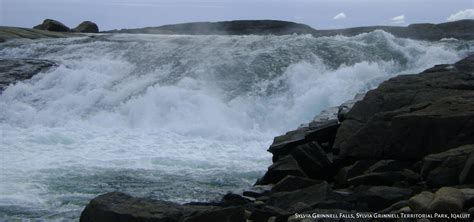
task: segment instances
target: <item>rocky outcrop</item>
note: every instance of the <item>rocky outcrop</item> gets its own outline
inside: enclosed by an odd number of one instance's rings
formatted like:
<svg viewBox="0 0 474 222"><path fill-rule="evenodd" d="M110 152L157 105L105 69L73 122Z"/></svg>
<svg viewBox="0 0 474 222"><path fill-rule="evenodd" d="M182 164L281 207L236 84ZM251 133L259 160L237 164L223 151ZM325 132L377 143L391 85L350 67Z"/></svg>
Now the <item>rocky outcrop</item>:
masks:
<svg viewBox="0 0 474 222"><path fill-rule="evenodd" d="M64 32L55 32L43 30L35 29L24 28L12 27L0 26L0 43L4 41L10 40L13 39L29 39L52 38L58 38L75 37L80 36L82 35L78 33Z"/></svg>
<svg viewBox="0 0 474 222"><path fill-rule="evenodd" d="M45 19L43 22L43 23L33 27L35 29L51 31L58 32L69 32L70 30L70 28L58 21L51 19Z"/></svg>
<svg viewBox="0 0 474 222"><path fill-rule="evenodd" d="M366 158L409 160L418 160L429 154L441 152L467 144L474 144L474 57L471 56L453 65L439 65L418 75L402 75L389 80L381 84L378 88L367 93L364 99L356 104L349 113L337 133L334 148L339 150L342 157Z"/></svg>
<svg viewBox="0 0 474 222"><path fill-rule="evenodd" d="M113 33L134 33L157 34L178 34L201 35L244 35L253 34L260 35L271 34L275 35L298 34L311 34L316 37L340 35L349 36L353 36L377 30L383 30L392 34L398 37L433 41L445 38L452 38L468 40L474 39L474 34L472 31L474 28L474 20L465 20L436 24L413 24L406 27L381 26L361 27L331 30L316 30L306 25L291 22L272 20L237 20L235 21L213 22L201 22L189 23L132 29L111 30L106 32Z"/></svg>
<svg viewBox="0 0 474 222"><path fill-rule="evenodd" d="M81 23L78 26L71 30L74 32L87 33L97 33L99 32L99 28L98 28L97 24L90 21L85 21Z"/></svg>
<svg viewBox="0 0 474 222"><path fill-rule="evenodd" d="M35 59L0 59L0 93L9 85L21 81L29 79L37 73L46 71L57 65L55 62L47 60Z"/></svg>
<svg viewBox="0 0 474 222"><path fill-rule="evenodd" d="M197 218L209 221L231 221L236 220L259 221L301 221L301 215L310 215L314 213L338 215L334 218L323 218L322 221L352 221L351 213L375 213L395 215L399 213L472 213L474 201L474 185L472 181L474 130L474 54L453 65L440 65L416 75L403 75L384 82L376 89L369 92L351 108L348 104L326 110L311 122L276 138L268 150L273 154L273 164L253 188L241 194L226 194L221 202L197 205L180 205L155 201L153 212L146 201L129 201L129 196L119 196L127 201L104 197L117 195L109 194L95 198L85 209L81 220L107 217L102 221L117 220L139 221L148 216L147 221L158 221L166 215L173 215L172 221L183 220L191 215L205 215ZM321 221L310 217L303 221ZM341 218L341 213L350 216Z"/></svg>

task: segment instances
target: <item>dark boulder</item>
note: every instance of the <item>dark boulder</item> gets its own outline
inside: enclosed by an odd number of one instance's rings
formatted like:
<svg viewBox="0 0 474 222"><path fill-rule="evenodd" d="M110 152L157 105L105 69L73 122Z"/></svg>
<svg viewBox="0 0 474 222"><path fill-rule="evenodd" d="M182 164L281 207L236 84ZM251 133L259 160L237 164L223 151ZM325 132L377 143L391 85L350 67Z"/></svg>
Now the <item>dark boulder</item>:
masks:
<svg viewBox="0 0 474 222"><path fill-rule="evenodd" d="M49 19L45 19L42 24L35 26L32 28L37 29L50 31L61 32L68 32L71 30L67 26L60 22L55 20Z"/></svg>
<svg viewBox="0 0 474 222"><path fill-rule="evenodd" d="M268 151L273 154L273 161L276 162L279 158L289 154L297 146L312 142L317 142L320 144L324 143L328 143L328 147L332 147L339 124L337 120L335 121L329 121L324 123L320 123L316 128L305 127L292 131L288 132L284 135L275 137L273 144L269 147Z"/></svg>
<svg viewBox="0 0 474 222"><path fill-rule="evenodd" d="M307 177L305 173L303 172L295 159L291 156L285 156L270 166L265 174L261 179L257 181L256 185L260 185L275 184L277 183L284 178L289 175L305 177Z"/></svg>
<svg viewBox="0 0 474 222"><path fill-rule="evenodd" d="M317 142L309 142L311 143L304 144L297 147L290 153L307 176L314 179L324 179L328 180L334 176L334 170L331 162L324 151Z"/></svg>
<svg viewBox="0 0 474 222"><path fill-rule="evenodd" d="M402 75L391 79L383 83L376 89L368 92L362 101L357 102L348 114L346 119L338 130L334 147L340 150L340 156L347 158L354 158L412 160L420 159L429 154L441 152L466 144L474 144L474 54L452 65L444 65L429 69L417 75Z"/></svg>
<svg viewBox="0 0 474 222"><path fill-rule="evenodd" d="M275 157L288 155L293 148L306 142L305 139L308 129L309 128L299 128L299 129L292 131L290 131L283 135L275 137L273 143L269 148L268 151L274 155L274 162L275 162L279 159Z"/></svg>
<svg viewBox="0 0 474 222"><path fill-rule="evenodd" d="M99 28L98 28L97 24L89 21L85 21L81 23L75 28L71 30L74 32L87 33L97 33L99 32Z"/></svg>
<svg viewBox="0 0 474 222"><path fill-rule="evenodd" d="M360 186L354 191L354 195L358 203L365 203L369 210L374 211L378 211L386 208L392 205L397 202L408 199L412 195L412 190L404 188L391 187L387 186L374 186L370 187L364 186Z"/></svg>
<svg viewBox="0 0 474 222"><path fill-rule="evenodd" d="M412 211L416 213L424 213L428 212L429 207L435 196L433 193L426 191L424 191L414 196L409 199L409 205Z"/></svg>

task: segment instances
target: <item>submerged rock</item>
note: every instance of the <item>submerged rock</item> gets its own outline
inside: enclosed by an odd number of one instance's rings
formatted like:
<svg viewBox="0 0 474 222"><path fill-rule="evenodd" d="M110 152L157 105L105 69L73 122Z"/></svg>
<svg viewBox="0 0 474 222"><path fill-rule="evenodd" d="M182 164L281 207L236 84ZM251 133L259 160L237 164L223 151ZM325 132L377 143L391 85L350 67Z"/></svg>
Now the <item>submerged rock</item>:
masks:
<svg viewBox="0 0 474 222"><path fill-rule="evenodd" d="M21 81L29 79L38 73L46 71L58 65L54 62L49 60L37 59L0 59L0 93L9 85Z"/></svg>

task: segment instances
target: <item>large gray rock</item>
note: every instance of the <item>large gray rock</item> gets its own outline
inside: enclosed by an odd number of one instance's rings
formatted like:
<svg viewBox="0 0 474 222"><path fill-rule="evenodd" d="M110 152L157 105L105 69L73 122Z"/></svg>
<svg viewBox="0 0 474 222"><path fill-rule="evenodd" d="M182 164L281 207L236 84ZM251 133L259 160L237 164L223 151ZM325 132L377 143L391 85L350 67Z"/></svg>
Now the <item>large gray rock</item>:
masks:
<svg viewBox="0 0 474 222"><path fill-rule="evenodd" d="M21 81L29 79L38 73L46 71L58 65L54 62L49 60L35 59L0 59L0 93L9 85Z"/></svg>
<svg viewBox="0 0 474 222"><path fill-rule="evenodd" d="M409 205L413 212L418 213L427 213L431 203L433 200L435 196L433 193L426 191L421 192L421 193L414 196L409 199Z"/></svg>
<svg viewBox="0 0 474 222"><path fill-rule="evenodd" d="M90 21L85 21L81 23L78 26L71 30L74 32L87 33L97 33L99 32L99 28L98 28L97 24Z"/></svg>
<svg viewBox="0 0 474 222"><path fill-rule="evenodd" d="M50 31L61 32L69 32L70 30L70 28L58 21L51 19L45 19L42 24L38 25L32 28L37 29Z"/></svg>
<svg viewBox="0 0 474 222"><path fill-rule="evenodd" d="M462 145L474 143L474 54L453 65L440 65L416 75L402 75L391 79L383 83L376 89L368 92L362 101L357 102L348 114L346 119L338 130L334 147L340 150L340 156L347 158L357 158L410 160L417 160L429 154L442 152Z"/></svg>
<svg viewBox="0 0 474 222"><path fill-rule="evenodd" d="M429 207L428 212L433 213L458 213L462 212L464 205L464 194L458 189L453 188L449 187L443 187L438 190L435 194L435 196Z"/></svg>

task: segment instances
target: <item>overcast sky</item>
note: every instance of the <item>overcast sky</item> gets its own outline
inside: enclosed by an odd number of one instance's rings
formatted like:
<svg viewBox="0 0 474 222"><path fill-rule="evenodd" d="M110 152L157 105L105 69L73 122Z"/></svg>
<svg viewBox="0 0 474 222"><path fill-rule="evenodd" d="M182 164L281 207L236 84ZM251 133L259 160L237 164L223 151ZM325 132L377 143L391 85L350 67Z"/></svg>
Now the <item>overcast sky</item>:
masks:
<svg viewBox="0 0 474 222"><path fill-rule="evenodd" d="M121 28L130 28L198 21L216 21L246 19L268 19L285 20L308 24L317 29L342 28L346 27L376 25L404 25L423 22L438 23L464 18L474 19L474 0L134 0L0 0L0 25L9 26L31 27L40 23L46 18L56 19L71 27L75 26L82 21L87 20L96 22L101 30L107 30Z"/></svg>

